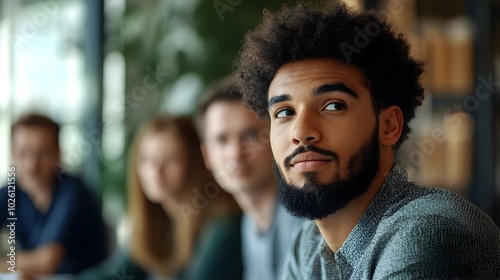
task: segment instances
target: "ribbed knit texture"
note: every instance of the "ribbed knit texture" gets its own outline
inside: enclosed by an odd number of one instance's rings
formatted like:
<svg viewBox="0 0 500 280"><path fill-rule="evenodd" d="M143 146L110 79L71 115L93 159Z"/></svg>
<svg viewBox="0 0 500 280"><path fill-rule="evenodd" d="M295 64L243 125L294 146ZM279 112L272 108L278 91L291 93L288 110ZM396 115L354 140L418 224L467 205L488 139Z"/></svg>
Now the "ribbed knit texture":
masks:
<svg viewBox="0 0 500 280"><path fill-rule="evenodd" d="M285 266L283 279L399 279L500 279L500 230L486 214L472 204L453 193L442 189L422 187L408 181L406 171L397 166L392 169L385 182L342 246L337 253L333 253L327 245L314 222L307 222L300 232Z"/></svg>

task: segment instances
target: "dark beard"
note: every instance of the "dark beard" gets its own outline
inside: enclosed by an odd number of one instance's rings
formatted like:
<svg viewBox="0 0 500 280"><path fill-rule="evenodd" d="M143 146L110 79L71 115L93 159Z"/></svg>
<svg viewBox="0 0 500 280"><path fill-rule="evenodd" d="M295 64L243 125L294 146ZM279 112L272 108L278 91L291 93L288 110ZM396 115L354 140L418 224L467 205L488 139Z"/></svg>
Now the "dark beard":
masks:
<svg viewBox="0 0 500 280"><path fill-rule="evenodd" d="M312 220L316 220L324 218L343 208L351 201L365 192L375 177L380 167L380 149L378 137L378 123L376 128L370 139L354 154L350 158L348 164L348 175L346 179L341 179L338 170L330 182L323 184L319 183L317 172L307 172L305 182L302 187L287 183L278 165L274 161L274 170L277 181L278 189L278 195L284 207L293 215L298 217ZM334 153L309 146L295 152L294 155L307 151L311 151L329 156L335 155L332 158L337 161L337 166L339 166L338 158Z"/></svg>

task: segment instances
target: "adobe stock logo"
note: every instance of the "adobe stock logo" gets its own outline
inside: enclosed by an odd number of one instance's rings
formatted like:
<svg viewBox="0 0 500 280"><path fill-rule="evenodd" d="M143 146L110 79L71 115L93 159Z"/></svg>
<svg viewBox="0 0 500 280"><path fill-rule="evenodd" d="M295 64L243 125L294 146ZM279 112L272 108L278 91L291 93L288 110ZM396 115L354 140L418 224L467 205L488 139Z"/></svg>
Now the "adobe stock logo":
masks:
<svg viewBox="0 0 500 280"><path fill-rule="evenodd" d="M49 1L40 1L38 4L39 9L35 12L29 17L25 17L21 20L19 28L13 36L14 46L17 47L22 44L24 44L35 37L40 30L48 25L51 19L57 16L61 8L60 4L65 4L68 0L51 0Z"/></svg>
<svg viewBox="0 0 500 280"><path fill-rule="evenodd" d="M225 19L223 14L226 12L232 12L236 6L240 5L243 1L244 0L214 0L212 3L213 6L218 15L221 22Z"/></svg>
<svg viewBox="0 0 500 280"><path fill-rule="evenodd" d="M379 18L379 21L371 21L366 24L363 29L358 26L354 28L355 35L352 43L344 41L339 44L340 48L343 53L347 63L351 63L351 56L354 54L359 54L363 48L366 48L370 43L372 39L378 36L383 27L382 25L395 15L401 13L404 8L401 2L404 1L402 0L389 0L387 4L387 8L383 10L377 12L376 16ZM403 0L405 1L411 1L413 0Z"/></svg>
<svg viewBox="0 0 500 280"><path fill-rule="evenodd" d="M493 74L489 74L486 78L483 76L477 76L476 86L474 94L466 96L459 102L455 103L445 110L442 116L442 124L448 128L440 127L434 127L426 138L422 139L412 139L413 143L416 148L404 156L400 154L397 157L398 163L403 166L410 176L421 166L426 163L426 159L432 156L436 150L437 145L441 144L449 140L451 136L449 131L464 129L466 124L472 122L471 114L478 110L482 103L491 101L492 97L500 86L500 82L493 80Z"/></svg>

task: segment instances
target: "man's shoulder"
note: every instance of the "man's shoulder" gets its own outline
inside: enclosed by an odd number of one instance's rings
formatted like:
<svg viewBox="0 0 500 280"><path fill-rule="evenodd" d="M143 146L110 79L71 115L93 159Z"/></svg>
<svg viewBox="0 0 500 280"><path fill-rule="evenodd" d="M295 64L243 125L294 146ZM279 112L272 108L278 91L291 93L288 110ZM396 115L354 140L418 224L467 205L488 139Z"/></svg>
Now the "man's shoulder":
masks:
<svg viewBox="0 0 500 280"><path fill-rule="evenodd" d="M57 185L56 192L59 194L57 195L65 197L68 196L74 197L75 196L82 200L87 200L92 197L91 191L84 183L81 178L75 175L67 174L59 174L56 178L56 187Z"/></svg>
<svg viewBox="0 0 500 280"><path fill-rule="evenodd" d="M77 187L79 188L83 186L82 180L77 176L75 175L65 173L61 173L56 176L56 181L58 185L68 187Z"/></svg>
<svg viewBox="0 0 500 280"><path fill-rule="evenodd" d="M227 233L238 232L238 234L241 230L240 223L241 225L242 215L239 213L229 213L225 214L221 214L213 217L208 220L205 224L205 231L209 232L213 232L217 235L227 235Z"/></svg>
<svg viewBox="0 0 500 280"><path fill-rule="evenodd" d="M241 241L240 237L241 235L240 226L241 218L241 214L237 213L233 214L227 213L229 214L222 214L209 218L204 224L197 246L199 250L203 250L207 253L213 253L218 252L227 254L229 251L236 250L240 253Z"/></svg>
<svg viewBox="0 0 500 280"><path fill-rule="evenodd" d="M432 232L456 231L467 232L473 235L496 237L498 240L499 229L487 214L477 207L465 199L454 193L443 189L422 187L415 185L409 185L409 195L403 196L399 205L388 209L382 218L377 228L378 233L390 232L394 234L400 234L405 235L414 230Z"/></svg>
<svg viewBox="0 0 500 280"><path fill-rule="evenodd" d="M423 195L410 201L384 217L379 224L372 242L373 255L378 259L377 273L396 272L408 273L408 267L413 265L416 271L436 271L448 276L457 275L483 275L487 276L494 272L485 266L500 262L500 231L493 221L481 210L469 202L455 194L441 189L430 189Z"/></svg>
<svg viewBox="0 0 500 280"><path fill-rule="evenodd" d="M72 175L64 174L57 178L56 187L53 196L53 200L58 209L64 208L65 209L73 209L74 215L87 215L90 217L97 217L100 213L100 207L97 196L87 187L79 177Z"/></svg>
<svg viewBox="0 0 500 280"><path fill-rule="evenodd" d="M490 217L485 213L467 200L452 192L447 190L437 188L423 187L415 185L407 187L415 189L412 193L417 193L417 195L408 195L409 199L405 200L403 196L402 203L393 209L389 209L382 218L382 223L399 222L404 219L407 223L419 223L423 221L431 221L436 219L443 220L455 221L461 224L484 222L493 223Z"/></svg>

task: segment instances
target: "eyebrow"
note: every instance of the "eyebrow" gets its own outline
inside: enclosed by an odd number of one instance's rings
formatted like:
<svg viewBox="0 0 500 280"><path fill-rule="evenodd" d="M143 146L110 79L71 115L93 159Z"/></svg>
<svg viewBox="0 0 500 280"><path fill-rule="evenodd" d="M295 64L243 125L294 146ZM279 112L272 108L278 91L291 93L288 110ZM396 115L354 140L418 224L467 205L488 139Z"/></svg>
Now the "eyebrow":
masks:
<svg viewBox="0 0 500 280"><path fill-rule="evenodd" d="M344 93L349 95L357 99L359 99L359 97L357 93L350 88L346 86L342 83L337 83L333 84L323 85L317 88L313 89L313 95L316 96L327 93L333 92L335 91ZM282 102L289 101L291 100L291 96L287 94L283 94L281 95L275 96L269 99L268 104L268 110L273 106L278 103Z"/></svg>
<svg viewBox="0 0 500 280"><path fill-rule="evenodd" d="M341 83L334 83L336 84L324 85L323 85L313 90L313 95L315 96L327 93L336 91L348 94L357 99L359 99L359 96L352 89Z"/></svg>
<svg viewBox="0 0 500 280"><path fill-rule="evenodd" d="M268 109L275 105L276 104L281 102L290 101L291 99L290 95L286 94L281 95L275 96L269 99L268 104Z"/></svg>

